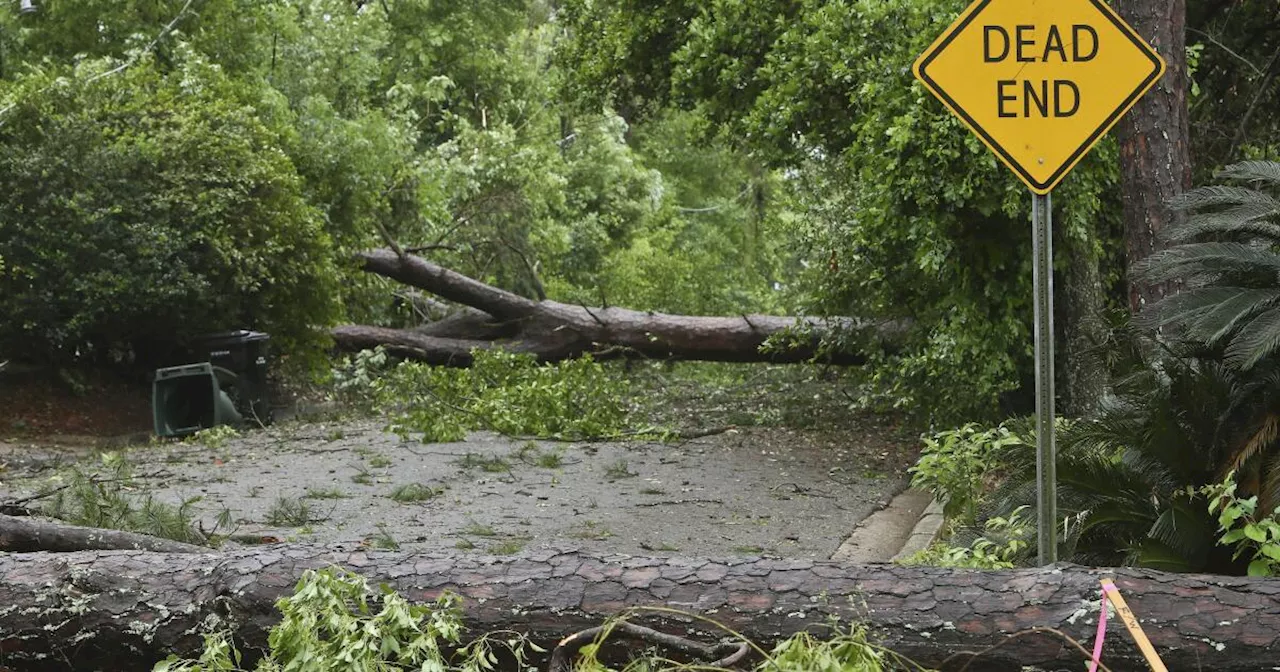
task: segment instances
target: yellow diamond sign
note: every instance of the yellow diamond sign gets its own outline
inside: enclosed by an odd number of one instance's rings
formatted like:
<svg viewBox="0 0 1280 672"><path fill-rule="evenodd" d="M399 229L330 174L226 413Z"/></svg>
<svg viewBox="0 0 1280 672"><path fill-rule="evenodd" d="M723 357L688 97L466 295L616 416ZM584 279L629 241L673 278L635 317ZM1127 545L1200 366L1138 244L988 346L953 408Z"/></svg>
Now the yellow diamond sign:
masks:
<svg viewBox="0 0 1280 672"><path fill-rule="evenodd" d="M1164 73L1165 62L1102 0L977 0L915 61L914 75L976 134L1035 193L1048 194L1074 166Z"/></svg>

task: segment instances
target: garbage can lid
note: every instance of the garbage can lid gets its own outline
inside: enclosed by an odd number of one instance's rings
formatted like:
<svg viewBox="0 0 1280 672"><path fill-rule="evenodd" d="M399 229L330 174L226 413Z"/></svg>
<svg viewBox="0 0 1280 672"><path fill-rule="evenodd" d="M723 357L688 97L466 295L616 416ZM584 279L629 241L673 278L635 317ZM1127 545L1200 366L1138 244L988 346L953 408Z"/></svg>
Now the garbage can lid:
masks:
<svg viewBox="0 0 1280 672"><path fill-rule="evenodd" d="M232 331L207 334L196 337L196 341L202 344L211 345L216 345L242 343L258 341L269 340L269 334L262 332L247 330L236 330Z"/></svg>

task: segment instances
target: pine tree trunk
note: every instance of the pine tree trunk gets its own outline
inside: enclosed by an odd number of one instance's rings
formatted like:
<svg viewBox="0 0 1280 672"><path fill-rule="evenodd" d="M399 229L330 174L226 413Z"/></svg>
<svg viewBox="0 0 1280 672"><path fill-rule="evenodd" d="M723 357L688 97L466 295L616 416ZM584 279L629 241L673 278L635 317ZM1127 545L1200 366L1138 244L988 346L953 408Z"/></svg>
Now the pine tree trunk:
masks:
<svg viewBox="0 0 1280 672"><path fill-rule="evenodd" d="M876 347L891 350L909 325L905 323L871 323L850 318L787 317L766 315L711 316L675 315L613 307L593 307L527 298L484 283L410 254L402 257L389 250L374 250L358 255L365 270L421 289L470 308L461 314L418 329L395 329L358 325L339 326L330 332L339 347L350 351L383 346L395 354L441 365L470 366L474 349L497 348L532 355L542 361L556 361L592 354L598 358L623 357L716 361L793 363L817 360L832 364L853 365L865 363L864 342L851 337L841 346L826 347L827 337L860 333ZM781 339L779 347L762 349L771 338Z"/></svg>
<svg viewBox="0 0 1280 672"><path fill-rule="evenodd" d="M1188 80L1185 53L1186 0L1115 0L1116 11L1167 61L1167 73L1117 125L1120 148L1124 208L1126 260L1129 268L1162 247L1160 234L1181 219L1181 215L1169 207L1170 200L1191 187L1191 168L1187 98ZM1128 295L1131 313L1135 313L1177 290L1175 285L1149 283L1130 276Z"/></svg>
<svg viewBox="0 0 1280 672"><path fill-rule="evenodd" d="M886 565L851 565L803 559L642 557L543 549L516 556L493 557L461 553L407 553L280 546L201 554L173 554L126 551L0 554L0 667L12 670L143 670L172 651L189 655L201 646L202 623L233 627L240 646L250 652L265 645L268 629L279 620L274 601L291 592L304 569L338 565L395 589L414 602L429 601L448 589L463 596L463 615L473 634L509 627L548 645L633 607L665 606L710 617L766 646L804 629L824 633L830 620L866 625L874 640L932 669L997 672L1024 668L1084 670L1084 656L1057 636L1034 628L1053 628L1080 642L1092 642L1098 616L1099 578L1111 576L1171 671L1241 672L1271 669L1280 656L1280 580L1174 574L1125 568L1102 570L1066 565L1021 570L985 571ZM650 611L636 616L636 623L703 642L716 642L723 634L687 617ZM1117 619L1102 660L1112 670L1147 670L1137 650ZM1017 632L1018 637L970 662L972 654L1004 642Z"/></svg>
<svg viewBox="0 0 1280 672"><path fill-rule="evenodd" d="M1103 314L1105 298L1102 285L1095 237L1091 230L1082 236L1073 235L1063 226L1057 228L1056 244L1066 258L1067 264L1062 293L1063 354L1060 368L1062 412L1068 417L1086 417L1093 414L1105 393L1108 382L1108 371L1100 351L1108 335L1108 327Z"/></svg>

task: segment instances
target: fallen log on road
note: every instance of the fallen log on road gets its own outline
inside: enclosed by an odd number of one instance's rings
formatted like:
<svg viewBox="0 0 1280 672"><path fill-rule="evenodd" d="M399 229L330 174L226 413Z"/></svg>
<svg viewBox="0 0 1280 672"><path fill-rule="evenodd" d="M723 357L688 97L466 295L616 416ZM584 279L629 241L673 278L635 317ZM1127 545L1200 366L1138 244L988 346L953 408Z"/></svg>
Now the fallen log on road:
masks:
<svg viewBox="0 0 1280 672"><path fill-rule="evenodd" d="M530 299L475 280L411 254L400 256L390 250L375 250L359 254L364 270L416 287L468 308L462 314L419 329L391 329L358 325L339 326L331 331L337 346L352 351L382 346L395 354L442 365L469 366L473 349L499 347L508 351L534 354L540 361L558 361L590 353L598 357L635 357L710 361L795 363L816 359L835 364L864 364L867 354L852 347L823 349L834 334L864 332L880 346L889 346L905 332L903 324L870 324L847 318L788 317L759 315L715 316L674 315L612 307L593 307ZM765 352L760 349L771 337L790 336L785 347Z"/></svg>
<svg viewBox="0 0 1280 672"><path fill-rule="evenodd" d="M76 526L58 522L0 514L0 552L30 553L39 551L62 552L86 550L134 550L173 553L195 553L210 552L209 548L133 532Z"/></svg>
<svg viewBox="0 0 1280 672"><path fill-rule="evenodd" d="M634 606L661 605L707 615L765 645L802 630L821 630L831 617L867 624L878 642L927 666L957 671L971 655L1031 628L1052 627L1082 642L1091 642L1098 612L1099 577L1112 576L1171 670L1230 672L1270 669L1280 660L1280 580L1180 575L1132 569L1098 570L1072 566L992 572L884 565L854 566L805 560L747 558L720 560L599 555L550 549L503 557L336 550L305 546L277 546L204 554L169 554L123 551L0 555L0 665L15 670L99 670L142 669L171 652L190 653L200 646L201 623L231 624L243 646L262 647L276 618L274 600L290 592L304 570L337 564L395 588L413 601L429 600L448 589L463 595L465 618L475 633L501 628L523 630L545 645ZM968 670L1082 669L1080 652L1049 635L1030 634L981 657ZM668 614L647 613L634 623L712 642L722 635L699 623ZM1146 670L1128 635L1117 629L1108 637L1104 660L1113 670Z"/></svg>

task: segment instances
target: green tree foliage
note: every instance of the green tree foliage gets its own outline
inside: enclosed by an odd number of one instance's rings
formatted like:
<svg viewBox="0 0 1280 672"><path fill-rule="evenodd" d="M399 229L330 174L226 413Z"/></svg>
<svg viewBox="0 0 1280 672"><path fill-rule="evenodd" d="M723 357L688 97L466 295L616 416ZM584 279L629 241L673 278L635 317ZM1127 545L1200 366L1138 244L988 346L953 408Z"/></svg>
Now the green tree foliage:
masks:
<svg viewBox="0 0 1280 672"><path fill-rule="evenodd" d="M309 325L332 322L337 313L332 251L318 212L303 199L301 183L283 147L290 129L274 126L259 111L274 109L279 102L260 89L234 81L196 55L182 54L174 72L165 74L150 56L112 78L103 76L113 62L96 59L31 75L4 91L6 113L0 127L0 244L6 252L6 269L0 279L0 344L44 361L63 363L81 357L126 356L135 347L169 335L179 337L245 323L271 331L288 349L314 347L319 338Z"/></svg>
<svg viewBox="0 0 1280 672"><path fill-rule="evenodd" d="M628 21L636 3L569 0L564 13L571 36L562 52L576 76L572 89L577 97L627 108L629 100L654 97L704 114L714 131L733 138L784 172L782 195L795 215L788 229L804 271L798 279L800 305L826 313L912 320L914 325L902 351L879 358L872 377L882 400L953 417L994 414L1002 394L1020 386L1030 370L1029 200L1022 188L980 143L906 75L914 58L965 4L960 0L892 0L888 2L750 0L746 2L669 3L649 21ZM1086 246L1095 245L1117 227L1116 212L1098 194L1116 193L1115 151L1106 145L1073 172L1059 192L1057 221Z"/></svg>
<svg viewBox="0 0 1280 672"><path fill-rule="evenodd" d="M348 401L389 416L391 429L407 439L412 436L427 442L461 441L472 430L490 430L508 435L575 439L619 436L630 425L632 408L629 385L613 376L589 356L550 364L539 364L533 356L477 349L472 367L464 368L436 367L406 360L390 367L385 353L380 348L347 358L335 373L335 389Z"/></svg>
<svg viewBox="0 0 1280 672"><path fill-rule="evenodd" d="M1192 131L1191 155L1195 157L1197 181L1206 179L1221 166L1244 159L1275 159L1280 148L1280 126L1277 116L1268 112L1280 105L1280 87L1276 86L1275 78L1280 67L1280 7L1265 0L1249 0L1227 3L1210 0L1188 0L1187 5L1187 45L1193 83L1190 116Z"/></svg>
<svg viewBox="0 0 1280 672"><path fill-rule="evenodd" d="M984 429L973 423L956 429L943 431L924 437L921 457L911 469L913 487L929 490L944 506L944 514L950 519L963 525L975 522L986 488L1000 466L996 459L1012 446L1028 447L1025 440L1004 426Z"/></svg>
<svg viewBox="0 0 1280 672"><path fill-rule="evenodd" d="M754 198L772 179L726 145L680 148L693 135L691 116L636 129L609 111L567 114L556 95L563 74L549 59L561 29L547 3L536 0L499 0L477 13L471 3L410 0L383 3L328 0L43 3L35 14L18 14L16 5L0 7L0 154L7 159L0 232L5 244L5 326L0 329L0 347L60 363L140 349L147 339L175 340L194 332L245 326L271 331L284 352L317 353L322 329L339 318L397 326L410 320L392 307L393 284L348 267L349 252L383 243L379 230L457 270L530 296L685 312L736 312L774 308L774 266L766 231L775 213Z"/></svg>

